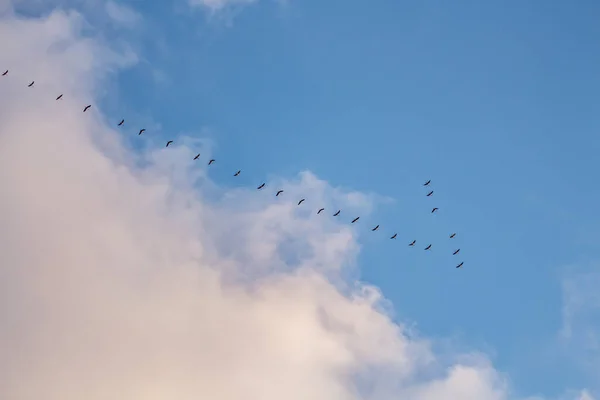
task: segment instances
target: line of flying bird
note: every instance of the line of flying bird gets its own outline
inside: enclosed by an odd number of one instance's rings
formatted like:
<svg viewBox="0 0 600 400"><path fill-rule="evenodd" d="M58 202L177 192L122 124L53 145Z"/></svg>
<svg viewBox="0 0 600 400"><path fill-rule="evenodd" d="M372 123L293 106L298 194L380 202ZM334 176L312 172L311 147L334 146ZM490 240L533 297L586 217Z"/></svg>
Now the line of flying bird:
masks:
<svg viewBox="0 0 600 400"><path fill-rule="evenodd" d="M255 189L260 190L265 188L266 184L264 181ZM92 106L90 103L83 108L84 113L88 111ZM427 180L423 185L425 187L430 188L431 180ZM121 119L117 125L119 127L124 125L126 119ZM360 217L356 216L351 222L351 225L359 221ZM370 230L373 232L378 231L381 225L377 225ZM284 190L278 190L274 196L278 197L284 192ZM433 244L429 244L423 249L427 251L431 250ZM461 248L457 248L452 254L454 256L459 254ZM138 135L142 135L146 131L145 127L139 130ZM431 214L435 213L440 209L437 207L432 207ZM435 191L430 190L426 195L426 197L431 197ZM416 243L416 240L414 240L407 245L410 247L414 247ZM238 170L232 175L235 177L239 176L242 170ZM332 215L335 217L339 216L342 210L338 210ZM298 201L297 206L299 206L307 199L303 198ZM214 159L210 159L207 165L211 165L217 161ZM318 215L325 211L325 208L320 208L316 214ZM169 147L173 142L173 140L168 140L165 147ZM55 100L58 101L63 98L63 94L59 94ZM456 233L451 233L448 238L452 239L456 237ZM463 266L464 262L461 261L455 268L460 268ZM7 76L10 70L5 70L2 74L2 76ZM397 233L395 233L389 238L393 240L397 238ZM33 87L36 81L32 81L26 86ZM200 158L201 154L199 153L192 159L197 160Z"/></svg>

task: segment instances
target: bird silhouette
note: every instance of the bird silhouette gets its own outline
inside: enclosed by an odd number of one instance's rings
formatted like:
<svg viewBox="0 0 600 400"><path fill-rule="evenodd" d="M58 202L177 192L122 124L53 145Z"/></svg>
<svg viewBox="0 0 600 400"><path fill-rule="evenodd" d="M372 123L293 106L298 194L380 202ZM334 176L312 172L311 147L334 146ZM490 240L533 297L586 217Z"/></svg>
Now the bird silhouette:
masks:
<svg viewBox="0 0 600 400"><path fill-rule="evenodd" d="M209 160L208 165L210 165L217 160L213 159L210 159L212 160Z"/></svg>
<svg viewBox="0 0 600 400"><path fill-rule="evenodd" d="M460 249L458 249L452 253L454 254L452 255L455 255L459 253L460 251Z"/></svg>
<svg viewBox="0 0 600 400"><path fill-rule="evenodd" d="M392 239L396 239L397 235L397 233L395 233L389 238Z"/></svg>
<svg viewBox="0 0 600 400"><path fill-rule="evenodd" d="M408 245L410 246L414 246L416 242L416 240L414 240Z"/></svg>
<svg viewBox="0 0 600 400"><path fill-rule="evenodd" d="M456 233L453 233L448 237L453 238L456 236Z"/></svg>
<svg viewBox="0 0 600 400"><path fill-rule="evenodd" d="M303 201L304 203L305 199L301 199L297 204L299 206Z"/></svg>
<svg viewBox="0 0 600 400"><path fill-rule="evenodd" d="M194 160L196 160L200 157L201 153L198 153L194 158Z"/></svg>
<svg viewBox="0 0 600 400"><path fill-rule="evenodd" d="M56 99L56 100L60 100L63 96L63 94L60 94Z"/></svg>
<svg viewBox="0 0 600 400"><path fill-rule="evenodd" d="M334 216L338 216L340 214L341 210L339 210L334 214L332 215Z"/></svg>
<svg viewBox="0 0 600 400"><path fill-rule="evenodd" d="M124 119L122 119L118 124L118 126L122 126L124 123Z"/></svg>
<svg viewBox="0 0 600 400"><path fill-rule="evenodd" d="M317 215L321 213L321 212L325 210L325 208L321 208L317 211Z"/></svg>
<svg viewBox="0 0 600 400"><path fill-rule="evenodd" d="M353 219L351 223L354 223L358 221L360 217L356 217L354 220Z"/></svg>
<svg viewBox="0 0 600 400"><path fill-rule="evenodd" d="M34 85L35 81L32 81L28 86L28 87L32 87Z"/></svg>
<svg viewBox="0 0 600 400"><path fill-rule="evenodd" d="M458 268L463 267L461 266L465 263L463 262L462 262L455 267Z"/></svg>
<svg viewBox="0 0 600 400"><path fill-rule="evenodd" d="M166 143L166 147L167 147L172 143L174 142L171 140Z"/></svg>
<svg viewBox="0 0 600 400"><path fill-rule="evenodd" d="M428 197L432 195L434 192L435 191L430 191L426 196Z"/></svg>
<svg viewBox="0 0 600 400"><path fill-rule="evenodd" d="M431 250L429 249L433 246L431 244L427 246L424 250Z"/></svg>
<svg viewBox="0 0 600 400"><path fill-rule="evenodd" d="M6 76L7 75L9 71L7 69L2 75L2 76Z"/></svg>
<svg viewBox="0 0 600 400"><path fill-rule="evenodd" d="M378 224L377 227L376 225L373 229L372 227L372 231L374 231L378 230L379 226Z"/></svg>
<svg viewBox="0 0 600 400"><path fill-rule="evenodd" d="M283 190L279 190L276 194L276 197L280 195L280 194L284 192Z"/></svg>
<svg viewBox="0 0 600 400"><path fill-rule="evenodd" d="M92 105L87 105L83 110L83 112L86 112L91 106Z"/></svg>
<svg viewBox="0 0 600 400"><path fill-rule="evenodd" d="M422 186L428 186L431 182L431 180L429 180Z"/></svg>
<svg viewBox="0 0 600 400"><path fill-rule="evenodd" d="M146 130L147 129L143 128L139 131L138 135L141 135L142 133L146 131Z"/></svg>
<svg viewBox="0 0 600 400"><path fill-rule="evenodd" d="M241 170L238 170L233 176L237 177L241 172Z"/></svg>
<svg viewBox="0 0 600 400"><path fill-rule="evenodd" d="M436 212L438 209L437 207L434 207L431 212L432 213Z"/></svg>
<svg viewBox="0 0 600 400"><path fill-rule="evenodd" d="M261 185L257 187L257 190L260 190L265 187L265 183L262 183Z"/></svg>

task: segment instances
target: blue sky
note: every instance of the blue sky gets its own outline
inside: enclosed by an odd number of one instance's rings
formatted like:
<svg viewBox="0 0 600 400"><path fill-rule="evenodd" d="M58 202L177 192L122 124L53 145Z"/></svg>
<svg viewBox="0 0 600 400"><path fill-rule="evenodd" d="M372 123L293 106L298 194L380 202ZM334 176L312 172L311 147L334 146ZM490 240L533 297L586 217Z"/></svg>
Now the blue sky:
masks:
<svg viewBox="0 0 600 400"><path fill-rule="evenodd" d="M129 31L106 31L108 39L120 38L134 47L143 61L118 76L117 95L111 91L104 104L117 121L132 114L139 120L154 121L170 132L199 132L214 142L217 162L210 175L223 185L257 186L270 176L291 177L307 169L333 185L389 197L395 202L382 201L368 218L361 219L361 278L377 285L394 304L400 320L413 320L424 335L455 340L460 345L489 352L496 368L508 374L519 394L560 395L567 388L597 388L598 377L575 349L577 343L559 338L564 322L564 282L597 269L599 221L595 208L600 199L595 177L600 167L599 75L600 3L593 1L418 2L290 0L283 4L264 0L221 11L211 17L202 6L188 13L186 4L123 1L142 15L143 23ZM429 199L421 184L430 178L435 194ZM239 167L244 172L238 181L230 177ZM369 228L381 223L381 232L370 233ZM409 249L405 244L417 238L417 248ZM433 242L433 252L425 253L422 247ZM462 271L454 268L458 261L466 262ZM441 209L435 216L429 212L434 205ZM452 242L447 238L451 232L459 233ZM399 241L387 239L397 231ZM459 246L461 255L450 255ZM355 216L341 215L349 221Z"/></svg>

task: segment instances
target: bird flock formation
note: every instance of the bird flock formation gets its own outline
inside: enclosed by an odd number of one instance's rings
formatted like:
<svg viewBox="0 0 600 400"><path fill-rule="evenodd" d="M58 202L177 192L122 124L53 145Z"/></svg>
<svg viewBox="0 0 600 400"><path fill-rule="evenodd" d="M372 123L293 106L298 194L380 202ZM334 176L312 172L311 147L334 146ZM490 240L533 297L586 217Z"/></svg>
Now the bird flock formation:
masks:
<svg viewBox="0 0 600 400"><path fill-rule="evenodd" d="M431 180L428 180L422 185L430 190ZM255 189L260 190L265 189L266 183L263 182ZM89 104L82 109L84 113L90 109L93 105ZM351 222L351 225L359 221L360 216L356 216ZM373 232L378 231L381 225L377 225L370 230ZM338 210L332 214L334 217L338 217L342 210ZM416 244L416 240L412 240L408 245L410 247L414 247ZM397 239L397 233L393 233L389 239L393 240ZM432 244L428 244L424 249L426 251L430 251L432 247ZM145 127L139 130L138 135L142 135L146 131ZM284 193L284 190L278 190L275 195L277 197ZM432 207L431 214L435 213L440 209L437 207ZM318 215L325 211L325 208L319 208L316 213ZM207 162L209 166L216 162L216 159L211 159ZM426 195L426 197L430 197L435 193L431 189ZM460 247L451 254L454 256L458 255L460 251ZM239 176L242 170L238 170L232 175L235 177ZM297 206L299 206L307 199L303 198L298 201ZM165 147L169 147L173 142L173 140L168 140ZM63 98L63 94L59 94L55 100L58 101ZM121 119L117 126L123 126L125 119ZM449 236L450 240L456 237L456 233L451 233ZM31 81L27 86L30 88L34 86L35 81ZM465 262L461 262L456 265L456 268L461 268ZM7 70L2 73L2 76L7 76L10 70ZM202 154L198 153L193 159L198 160Z"/></svg>

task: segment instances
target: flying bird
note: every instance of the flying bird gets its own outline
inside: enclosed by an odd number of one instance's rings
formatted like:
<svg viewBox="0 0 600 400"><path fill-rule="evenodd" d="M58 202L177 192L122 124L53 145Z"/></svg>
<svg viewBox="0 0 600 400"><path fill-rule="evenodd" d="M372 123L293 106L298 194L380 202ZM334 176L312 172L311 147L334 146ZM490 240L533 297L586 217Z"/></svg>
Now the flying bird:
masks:
<svg viewBox="0 0 600 400"><path fill-rule="evenodd" d="M393 236L390 237L390 239L396 239L397 235L397 233L394 233Z"/></svg>
<svg viewBox="0 0 600 400"><path fill-rule="evenodd" d="M216 161L215 159L211 159L208 163L208 165L212 165L211 164Z"/></svg>
<svg viewBox="0 0 600 400"><path fill-rule="evenodd" d="M340 214L341 210L339 210L334 214L332 215L334 216L338 216Z"/></svg>
<svg viewBox="0 0 600 400"><path fill-rule="evenodd" d="M197 160L200 156L202 154L198 153L194 158L194 160Z"/></svg>
<svg viewBox="0 0 600 400"><path fill-rule="evenodd" d="M351 223L354 223L358 221L360 217L356 217L354 220L353 219Z"/></svg>
<svg viewBox="0 0 600 400"><path fill-rule="evenodd" d="M35 81L32 81L28 86L28 87L32 87L33 86Z"/></svg>
<svg viewBox="0 0 600 400"><path fill-rule="evenodd" d="M318 210L317 215L321 213L321 212L325 210L326 209L322 208Z"/></svg>
<svg viewBox="0 0 600 400"><path fill-rule="evenodd" d="M414 240L408 245L410 246L414 246L416 242L416 240Z"/></svg>
<svg viewBox="0 0 600 400"><path fill-rule="evenodd" d="M455 255L459 253L460 251L460 249L458 249L452 253L454 254L452 255Z"/></svg>
<svg viewBox="0 0 600 400"><path fill-rule="evenodd" d="M437 207L434 207L431 212L432 213L436 212L438 209Z"/></svg>
<svg viewBox="0 0 600 400"><path fill-rule="evenodd" d="M141 135L144 131L145 133L145 130L147 129L143 128L139 131L138 135Z"/></svg>
<svg viewBox="0 0 600 400"><path fill-rule="evenodd" d="M6 76L7 75L9 71L7 69L2 75L2 76Z"/></svg>
<svg viewBox="0 0 600 400"><path fill-rule="evenodd" d="M428 186L431 182L431 180L429 180L422 186Z"/></svg>
<svg viewBox="0 0 600 400"><path fill-rule="evenodd" d="M427 246L424 250L428 250L433 246L431 244Z"/></svg>
<svg viewBox="0 0 600 400"><path fill-rule="evenodd" d="M372 227L372 231L376 231L379 227L379 225L375 226L373 229Z"/></svg>
<svg viewBox="0 0 600 400"><path fill-rule="evenodd" d="M166 143L166 147L167 147L172 143L174 142L171 140Z"/></svg>
<svg viewBox="0 0 600 400"><path fill-rule="evenodd" d="M257 190L259 190L263 188L264 188L265 184L266 183L262 183L261 185L257 187Z"/></svg>
<svg viewBox="0 0 600 400"><path fill-rule="evenodd" d="M60 100L63 96L63 94L60 94L56 99L56 100Z"/></svg>
<svg viewBox="0 0 600 400"><path fill-rule="evenodd" d="M284 192L283 190L279 190L276 194L276 197L280 195L280 194Z"/></svg>
<svg viewBox="0 0 600 400"><path fill-rule="evenodd" d="M433 191L429 192L426 196L428 197L431 196L434 192L435 191Z"/></svg>
<svg viewBox="0 0 600 400"><path fill-rule="evenodd" d="M301 199L298 203L297 205L299 206L301 203L305 201L305 199Z"/></svg>
<svg viewBox="0 0 600 400"><path fill-rule="evenodd" d="M465 263L463 262L462 262L455 267L458 268L463 267L461 266Z"/></svg>
<svg viewBox="0 0 600 400"><path fill-rule="evenodd" d="M86 112L91 106L92 105L87 105L83 110L83 112Z"/></svg>
<svg viewBox="0 0 600 400"><path fill-rule="evenodd" d="M122 126L124 123L124 119L122 119L118 124L118 126Z"/></svg>
<svg viewBox="0 0 600 400"><path fill-rule="evenodd" d="M233 176L237 177L241 172L241 170L238 170Z"/></svg>
<svg viewBox="0 0 600 400"><path fill-rule="evenodd" d="M456 233L453 233L448 237L453 238L456 236Z"/></svg>

